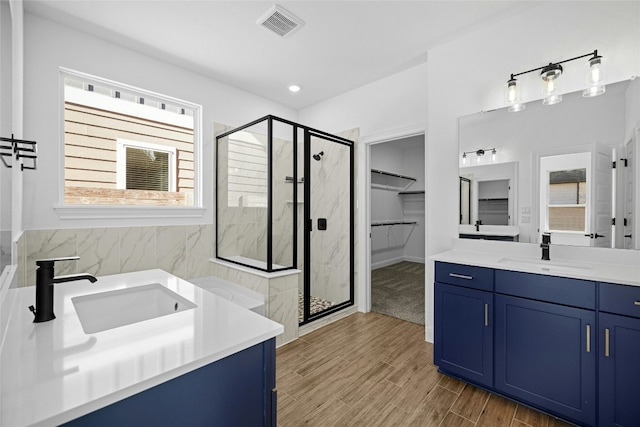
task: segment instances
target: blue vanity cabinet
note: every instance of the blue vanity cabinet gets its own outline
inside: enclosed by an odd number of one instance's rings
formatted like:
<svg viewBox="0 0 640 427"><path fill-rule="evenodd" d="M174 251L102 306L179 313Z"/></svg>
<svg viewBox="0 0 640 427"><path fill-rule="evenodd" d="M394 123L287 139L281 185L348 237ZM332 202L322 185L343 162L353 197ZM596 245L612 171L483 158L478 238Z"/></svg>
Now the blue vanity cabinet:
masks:
<svg viewBox="0 0 640 427"><path fill-rule="evenodd" d="M581 425L596 425L596 341L595 282L509 271L495 270L495 389L502 393Z"/></svg>
<svg viewBox="0 0 640 427"><path fill-rule="evenodd" d="M489 387L493 386L493 269L436 262L435 305L434 304L435 327L434 362L442 371L454 376L463 378L481 385Z"/></svg>
<svg viewBox="0 0 640 427"><path fill-rule="evenodd" d="M275 339L271 339L212 363L71 421L63 425L76 427L149 426L255 426L276 427L275 352Z"/></svg>
<svg viewBox="0 0 640 427"><path fill-rule="evenodd" d="M601 426L637 426L640 422L640 287L600 283L599 344L598 358L599 364L599 420Z"/></svg>

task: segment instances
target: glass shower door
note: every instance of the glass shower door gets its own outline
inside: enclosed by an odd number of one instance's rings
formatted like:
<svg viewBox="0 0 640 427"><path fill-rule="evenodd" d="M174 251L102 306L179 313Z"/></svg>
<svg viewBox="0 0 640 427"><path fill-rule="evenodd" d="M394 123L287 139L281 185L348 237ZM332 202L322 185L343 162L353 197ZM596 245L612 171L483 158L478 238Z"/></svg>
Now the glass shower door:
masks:
<svg viewBox="0 0 640 427"><path fill-rule="evenodd" d="M351 142L311 131L307 131L305 137L305 192L308 196L305 200L305 238L304 323L337 310L353 303L353 147Z"/></svg>

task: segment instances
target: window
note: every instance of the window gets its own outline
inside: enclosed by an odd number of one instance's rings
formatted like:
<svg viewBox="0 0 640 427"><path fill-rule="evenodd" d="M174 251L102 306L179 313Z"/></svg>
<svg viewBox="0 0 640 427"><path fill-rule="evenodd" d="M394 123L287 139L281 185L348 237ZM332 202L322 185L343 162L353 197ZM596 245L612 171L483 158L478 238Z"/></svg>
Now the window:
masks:
<svg viewBox="0 0 640 427"><path fill-rule="evenodd" d="M176 151L174 147L117 139L117 189L176 192L176 174L175 159Z"/></svg>
<svg viewBox="0 0 640 427"><path fill-rule="evenodd" d="M266 136L258 132L238 131L229 136L228 149L228 207L267 207L267 167Z"/></svg>
<svg viewBox="0 0 640 427"><path fill-rule="evenodd" d="M586 168L554 171L549 172L548 189L548 195L549 199L548 208L548 226L549 230L563 231L575 231L584 232L586 228L586 201L587 197L586 188Z"/></svg>
<svg viewBox="0 0 640 427"><path fill-rule="evenodd" d="M198 160L200 150L199 129L200 106L140 89L63 69L62 82L64 97L64 205L105 205L197 207L201 205L197 180Z"/></svg>

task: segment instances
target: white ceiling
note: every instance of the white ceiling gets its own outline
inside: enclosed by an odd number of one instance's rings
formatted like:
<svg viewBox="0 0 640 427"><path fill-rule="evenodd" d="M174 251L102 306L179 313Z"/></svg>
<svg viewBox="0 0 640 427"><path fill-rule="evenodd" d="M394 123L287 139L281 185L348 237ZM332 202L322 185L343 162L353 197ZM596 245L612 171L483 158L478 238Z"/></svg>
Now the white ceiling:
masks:
<svg viewBox="0 0 640 427"><path fill-rule="evenodd" d="M305 22L305 26L288 38L281 38L255 23L276 1L210 1L160 0L99 1L95 0L24 0L26 12L40 15L205 75L216 80L275 101L295 109L301 109L426 61L426 52L431 48L461 35L521 12L539 3L531 1L282 1L277 2ZM295 95L286 89L293 82L302 86L303 90Z"/></svg>

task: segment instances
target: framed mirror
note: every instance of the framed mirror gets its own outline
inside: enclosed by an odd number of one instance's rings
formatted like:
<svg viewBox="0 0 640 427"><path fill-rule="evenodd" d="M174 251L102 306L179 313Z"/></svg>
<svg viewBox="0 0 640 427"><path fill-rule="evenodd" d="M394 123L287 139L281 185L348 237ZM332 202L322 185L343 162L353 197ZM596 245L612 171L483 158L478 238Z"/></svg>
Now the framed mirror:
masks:
<svg viewBox="0 0 640 427"><path fill-rule="evenodd" d="M605 94L591 98L583 98L581 92L565 94L561 103L548 107L537 101L528 103L523 111L511 114L506 108L460 117L459 122L459 174L461 181L460 237L483 238L492 234L505 234L500 240L515 240L527 243L540 243L542 233L550 232L554 244L640 249L640 241L632 233L637 227L640 199L637 168L640 125L640 78L607 85ZM507 180L508 193L485 193L490 188L504 187Z"/></svg>

